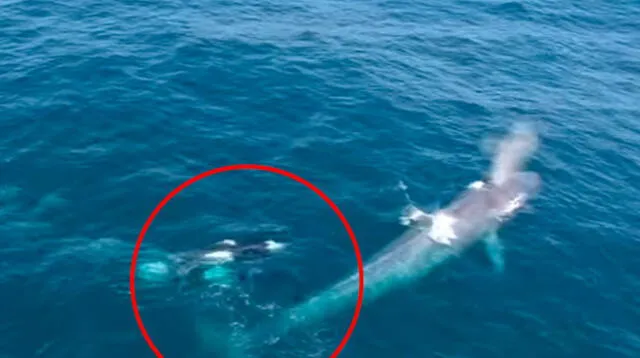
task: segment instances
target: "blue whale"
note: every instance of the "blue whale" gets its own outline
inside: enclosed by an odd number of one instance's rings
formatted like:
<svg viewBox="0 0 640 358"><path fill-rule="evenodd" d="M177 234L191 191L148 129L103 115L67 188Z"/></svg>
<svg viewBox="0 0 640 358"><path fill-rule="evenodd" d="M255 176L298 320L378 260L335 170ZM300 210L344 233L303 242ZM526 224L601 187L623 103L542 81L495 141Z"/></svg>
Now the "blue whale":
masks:
<svg viewBox="0 0 640 358"><path fill-rule="evenodd" d="M530 126L519 125L497 145L487 181L476 181L466 186L462 193L444 207L430 214L415 208L408 213L410 228L369 260L364 266L364 282L363 303L370 303L383 294L394 288L408 284L428 274L439 265L451 258L456 257L476 242L484 242L489 258L500 272L504 267L502 247L496 231L515 217L540 192L542 180L538 173L523 170L524 164L534 153L538 144L537 136ZM281 315L258 326L242 338L235 347L255 344L259 345L269 338L286 334L290 329L315 322L338 310L355 306L359 288L359 275L355 272L320 293L285 311Z"/></svg>

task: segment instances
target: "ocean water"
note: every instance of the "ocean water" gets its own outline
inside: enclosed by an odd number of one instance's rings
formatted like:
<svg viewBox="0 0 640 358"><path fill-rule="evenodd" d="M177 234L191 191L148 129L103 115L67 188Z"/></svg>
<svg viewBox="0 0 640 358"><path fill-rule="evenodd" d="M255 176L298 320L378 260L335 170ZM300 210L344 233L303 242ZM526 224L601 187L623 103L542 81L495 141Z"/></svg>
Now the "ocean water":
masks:
<svg viewBox="0 0 640 358"><path fill-rule="evenodd" d="M531 165L545 180L540 198L500 232L505 248L506 272L496 275L480 246L447 263L414 286L399 289L365 307L342 357L445 357L449 358L542 357L640 357L640 4L637 0L531 1L350 1L104 0L2 0L0 9L0 357L154 357L134 320L129 292L129 263L138 234L151 211L173 189L191 177L215 167L239 163L269 164L298 174L328 194L350 221L365 261L406 229L397 221L409 199L429 208L442 204L489 168L485 138L503 133L515 120L532 120L541 127L541 146ZM144 241L139 259L204 248L226 237L246 242L275 236L290 245L284 252L245 268L250 278L237 286L195 285L180 290L174 282L148 287L137 282L141 314L150 336L165 357L224 357L225 341L331 284L357 267L352 245L339 219L315 193L290 180L271 173L231 172L203 179L179 194L159 213ZM345 331L354 312L348 310L272 342L254 342L253 353L260 357L329 357Z"/></svg>

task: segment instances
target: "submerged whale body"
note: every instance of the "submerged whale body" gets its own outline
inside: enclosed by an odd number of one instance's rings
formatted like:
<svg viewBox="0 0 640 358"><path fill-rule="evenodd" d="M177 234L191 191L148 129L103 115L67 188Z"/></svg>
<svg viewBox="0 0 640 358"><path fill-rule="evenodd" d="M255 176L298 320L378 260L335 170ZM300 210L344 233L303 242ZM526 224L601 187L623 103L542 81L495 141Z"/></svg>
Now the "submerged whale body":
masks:
<svg viewBox="0 0 640 358"><path fill-rule="evenodd" d="M413 216L413 226L367 262L364 269L364 302L369 303L393 288L408 284L425 275L445 260L460 253L478 240L484 241L491 259L498 269L503 267L501 252L495 231L502 225L515 216L516 212L522 208L525 202L536 194L540 186L540 177L534 172L515 173L501 185L478 182L473 183L447 207L432 214L420 212ZM318 295L288 310L275 327L271 325L256 332L256 336L279 334L283 334L294 326L312 322L335 311L355 304L358 291L359 275L354 273Z"/></svg>

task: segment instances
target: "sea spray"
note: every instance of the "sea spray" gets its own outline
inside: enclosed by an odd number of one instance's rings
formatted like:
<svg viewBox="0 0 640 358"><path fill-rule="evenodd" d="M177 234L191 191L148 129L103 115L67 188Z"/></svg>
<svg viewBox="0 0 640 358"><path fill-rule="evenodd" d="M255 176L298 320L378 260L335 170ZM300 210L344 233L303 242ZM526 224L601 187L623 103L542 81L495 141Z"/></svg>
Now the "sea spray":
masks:
<svg viewBox="0 0 640 358"><path fill-rule="evenodd" d="M527 161L537 149L539 144L537 133L533 124L529 122L517 122L512 127L509 135L501 140L497 145L492 162L490 173L491 182L500 186L509 176L521 170Z"/></svg>

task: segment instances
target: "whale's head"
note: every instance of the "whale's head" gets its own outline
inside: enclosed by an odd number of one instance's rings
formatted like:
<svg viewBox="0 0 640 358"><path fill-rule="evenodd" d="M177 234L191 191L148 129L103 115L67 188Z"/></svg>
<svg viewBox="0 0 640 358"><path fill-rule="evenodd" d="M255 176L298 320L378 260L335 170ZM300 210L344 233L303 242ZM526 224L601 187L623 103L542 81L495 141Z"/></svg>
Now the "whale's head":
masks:
<svg viewBox="0 0 640 358"><path fill-rule="evenodd" d="M514 191L520 194L525 194L529 198L533 198L538 195L540 191L542 182L540 175L534 172L528 171L526 172L518 172L511 176L503 186L512 186Z"/></svg>
<svg viewBox="0 0 640 358"><path fill-rule="evenodd" d="M504 217L512 216L521 210L527 202L537 196L541 188L541 179L538 173L532 172L518 172L511 175L500 185L495 188L497 191L496 200L493 207L498 211L498 215Z"/></svg>

